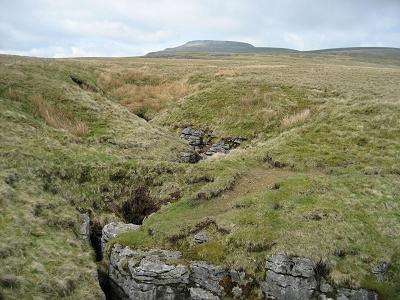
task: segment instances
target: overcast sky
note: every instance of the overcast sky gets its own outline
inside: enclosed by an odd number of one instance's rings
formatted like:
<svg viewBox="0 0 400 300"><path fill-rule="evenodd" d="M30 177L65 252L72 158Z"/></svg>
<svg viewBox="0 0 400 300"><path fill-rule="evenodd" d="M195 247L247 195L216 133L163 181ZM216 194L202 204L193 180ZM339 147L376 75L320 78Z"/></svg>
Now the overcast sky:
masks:
<svg viewBox="0 0 400 300"><path fill-rule="evenodd" d="M137 55L178 45L190 40L203 39L231 40L249 42L256 46L283 47L301 50L355 46L377 46L400 47L400 0L231 0L67 0L0 0L0 53L50 57L91 56L128 56Z"/></svg>

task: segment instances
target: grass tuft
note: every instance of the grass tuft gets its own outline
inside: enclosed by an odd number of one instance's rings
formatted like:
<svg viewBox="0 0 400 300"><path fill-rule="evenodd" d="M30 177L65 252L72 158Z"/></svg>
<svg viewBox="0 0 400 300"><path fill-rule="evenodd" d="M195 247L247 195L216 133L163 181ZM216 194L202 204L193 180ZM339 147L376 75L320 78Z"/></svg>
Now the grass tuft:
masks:
<svg viewBox="0 0 400 300"><path fill-rule="evenodd" d="M310 109L306 109L300 112L289 116L285 116L281 121L281 126L285 128L291 127L298 124L304 123L310 116Z"/></svg>
<svg viewBox="0 0 400 300"><path fill-rule="evenodd" d="M76 118L69 113L63 111L57 108L44 99L42 95L36 94L30 97L30 100L34 107L37 113L45 120L46 124L54 128L63 129L76 136L85 136L88 132L88 126L82 121Z"/></svg>

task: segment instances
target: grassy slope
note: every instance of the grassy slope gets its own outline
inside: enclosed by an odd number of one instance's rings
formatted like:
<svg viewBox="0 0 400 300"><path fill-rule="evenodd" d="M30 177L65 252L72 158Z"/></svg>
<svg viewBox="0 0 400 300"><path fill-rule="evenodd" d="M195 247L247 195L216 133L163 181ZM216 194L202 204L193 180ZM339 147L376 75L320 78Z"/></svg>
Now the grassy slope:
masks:
<svg viewBox="0 0 400 300"><path fill-rule="evenodd" d="M296 174L275 181L281 184L279 190L268 188L250 195L232 194L227 198L223 196L202 202L189 198L179 202L147 220L140 233L120 237L120 241L137 246L144 244L150 246L160 245L180 249L190 258L210 260L227 266L242 267L260 277L259 268L267 254L283 252L293 255L304 255L325 261L332 268L331 278L334 283L375 288L390 300L399 294L399 242L396 238L400 231L398 210L399 206L399 168L398 161L400 150L398 115L400 111L397 95L399 91L400 70L392 65L383 66L322 57L283 56L279 57L258 57L226 62L213 72L207 69L192 76L192 81L202 83L202 90L159 115L152 122L173 128L189 124L214 130L221 136L243 135L251 139L246 148L219 160L200 163L197 168L205 169L209 167L240 171L246 179L252 168L264 166L268 169L269 164L264 162L268 156L287 163ZM211 225L206 229L212 237L209 245L191 246L190 241L197 224L201 224L207 218L213 218L217 226ZM391 261L392 265L388 281L383 284L377 284L369 270L381 260ZM285 115L292 115L306 108L311 110L311 117L303 123L284 129L280 122ZM218 225L229 230L229 234L217 229ZM226 75L218 70L225 68ZM221 63L214 61L207 66ZM255 188L249 185L250 192Z"/></svg>
<svg viewBox="0 0 400 300"><path fill-rule="evenodd" d="M91 261L89 248L81 243L78 236L78 211L89 211L93 219L101 223L121 217L121 206L138 186L147 186L152 196L162 202L173 201L169 194L179 192L180 200L162 207L161 211L148 218L138 233L119 236L118 241L134 246L180 248L188 258L203 259L229 266L243 267L256 276L262 276L259 267L268 254L283 252L293 255L304 255L323 260L332 268L331 278L334 283L375 288L388 299L394 299L399 290L399 209L399 100L400 69L384 60L379 65L356 62L347 57L298 55L231 57L223 60L123 59L38 60L1 56L0 82L2 210L0 231L3 269L0 275L1 283L14 282L12 289L4 289L5 296L23 298L35 296L53 297L67 294L71 298L81 298L95 289L96 281L88 275L96 271ZM153 119L148 124L120 106L115 91L99 84L99 77L105 73L113 77L136 70L146 74L141 83L127 81L126 85L152 85L148 78L186 79L191 84L197 85L197 92L177 102L173 95L160 105L161 111L152 113ZM174 160L185 145L177 139L178 129L189 124L214 131L220 136L244 135L250 139L241 148L222 158L208 160L195 165L176 164ZM65 131L49 127L35 112L28 97L40 93L46 100L88 124L89 132L85 137L76 137ZM370 266L381 260L389 260L392 265L385 283L379 285L369 273ZM206 245L194 246L189 243L198 225L203 223L212 240ZM310 108L310 118L283 128L280 120ZM98 84L104 91L84 91L70 80L72 73L94 86ZM268 157L288 164L283 170L273 168ZM10 252L16 248L26 252ZM172 130L160 129L160 124Z"/></svg>
<svg viewBox="0 0 400 300"><path fill-rule="evenodd" d="M80 241L78 210L87 211L99 222L119 218L120 205L139 184L155 185L154 194L168 194L175 187L168 184L181 169L174 162L180 149L187 146L164 130L149 125L100 93L83 90L70 80L69 76L73 74L94 85L97 71L89 65L68 61L37 60L14 57L1 57L0 72L0 146L1 192L0 243L2 266L0 275L3 297L19 299L40 296L54 299L60 296L68 296L74 299L96 298L99 292L93 255L91 249ZM67 131L49 127L34 109L29 97L39 94L59 109L82 120L88 125L89 133L83 137L76 137Z"/></svg>

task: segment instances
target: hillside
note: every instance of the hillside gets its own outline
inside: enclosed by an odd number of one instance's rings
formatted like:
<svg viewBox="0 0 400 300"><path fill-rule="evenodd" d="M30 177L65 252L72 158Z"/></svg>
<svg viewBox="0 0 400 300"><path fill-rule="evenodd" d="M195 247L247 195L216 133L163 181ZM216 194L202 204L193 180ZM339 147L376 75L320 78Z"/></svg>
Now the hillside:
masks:
<svg viewBox="0 0 400 300"><path fill-rule="evenodd" d="M400 120L400 68L395 50L389 50L391 54L353 56L322 52L284 55L240 55L255 47L245 43L213 44L218 53L228 48L239 55L215 58L199 56L195 59L141 58L43 59L0 55L0 261L0 299L102 299L102 289L108 293L108 258L115 243L138 250L157 248L182 252L182 261L204 261L229 269L242 270L255 281L244 292L247 299L263 299L261 283L265 278L265 257L283 254L292 257L306 257L315 261L331 286L356 289L365 288L377 292L380 299L400 299L400 193ZM103 226L113 221L141 224L140 230L119 235L108 244L102 261L99 256L99 235ZM238 138L240 142L227 153L218 153L192 164L181 162L182 154L197 151L202 155L219 142L227 143ZM179 136L187 126L203 132L205 142L195 149ZM82 217L85 213L90 219L90 243L83 241L81 235ZM381 281L372 271L383 262L388 265ZM185 44L183 49L205 49L202 41ZM198 244L192 240L199 233L207 235L207 242ZM121 261L122 270L129 264Z"/></svg>
<svg viewBox="0 0 400 300"><path fill-rule="evenodd" d="M178 55L196 53L204 53L218 55L227 54L250 53L289 53L296 52L296 50L282 48L264 47L256 47L248 43L231 41L200 40L195 40L173 48L167 48L161 51L153 52L146 54L146 56L151 57L158 57Z"/></svg>
<svg viewBox="0 0 400 300"><path fill-rule="evenodd" d="M197 40L188 42L180 46L165 49L161 51L151 52L144 56L158 58L166 57L189 58L212 56L222 56L242 54L292 54L297 55L301 54L314 56L319 54L328 55L335 55L345 57L350 57L365 62L386 63L399 65L400 61L400 48L374 47L358 47L340 48L326 49L307 51L300 51L291 49L271 47L256 47L248 43L229 41L201 40Z"/></svg>

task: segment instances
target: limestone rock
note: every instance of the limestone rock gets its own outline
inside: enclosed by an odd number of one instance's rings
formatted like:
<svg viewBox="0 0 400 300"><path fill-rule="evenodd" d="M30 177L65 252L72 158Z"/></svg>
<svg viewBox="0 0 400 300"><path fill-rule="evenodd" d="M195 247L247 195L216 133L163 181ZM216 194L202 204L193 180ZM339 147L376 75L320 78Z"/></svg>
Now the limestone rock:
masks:
<svg viewBox="0 0 400 300"><path fill-rule="evenodd" d="M220 281L227 275L226 271L220 266L215 266L206 262L202 261L196 261L191 263L190 268L192 272L191 277L192 281L197 284L201 287L210 291L221 297L223 297L225 294L224 288L220 285Z"/></svg>
<svg viewBox="0 0 400 300"><path fill-rule="evenodd" d="M253 279L251 278L246 278L246 274L244 271L240 271L232 269L229 272L230 277L232 281L233 282L238 284L241 286L245 286L253 282Z"/></svg>
<svg viewBox="0 0 400 300"><path fill-rule="evenodd" d="M80 214L80 223L81 221L80 231L82 239L87 242L90 243L90 218L88 213L84 213Z"/></svg>
<svg viewBox="0 0 400 300"><path fill-rule="evenodd" d="M195 235L194 234L193 241L194 243L198 244L202 244L208 242L208 237L205 232L200 232Z"/></svg>
<svg viewBox="0 0 400 300"><path fill-rule="evenodd" d="M210 156L217 153L222 153L226 154L228 153L230 149L230 145L225 143L223 141L216 143L211 146L206 153L206 155Z"/></svg>
<svg viewBox="0 0 400 300"><path fill-rule="evenodd" d="M192 146L199 146L203 144L203 137L204 133L200 130L194 129L190 127L187 127L182 130L180 137L181 138L185 140Z"/></svg>
<svg viewBox="0 0 400 300"><path fill-rule="evenodd" d="M201 156L196 152L181 152L180 155L180 161L186 163L197 163L200 159L201 161Z"/></svg>
<svg viewBox="0 0 400 300"><path fill-rule="evenodd" d="M341 288L342 289L338 289L337 295L337 299L347 300L378 300L378 296L375 292L364 289L355 290L351 289Z"/></svg>
<svg viewBox="0 0 400 300"><path fill-rule="evenodd" d="M376 277L379 282L383 282L384 280L385 275L387 272L389 268L389 263L385 261L381 261L378 265L372 268L372 272Z"/></svg>
<svg viewBox="0 0 400 300"><path fill-rule="evenodd" d="M102 252L104 252L106 243L113 238L117 236L117 235L125 232L138 230L140 227L140 225L121 223L112 222L104 226L102 230L101 245Z"/></svg>
<svg viewBox="0 0 400 300"><path fill-rule="evenodd" d="M317 282L314 269L314 263L310 260L306 258L292 258L282 255L268 257L266 264L267 271L266 274L266 281L261 284L262 289L267 299L272 298L272 299L299 300L307 300L311 298L317 287Z"/></svg>
<svg viewBox="0 0 400 300"><path fill-rule="evenodd" d="M321 278L320 283L320 291L323 293L332 293L334 290L332 286L323 278Z"/></svg>
<svg viewBox="0 0 400 300"><path fill-rule="evenodd" d="M153 249L146 251L138 250L134 251L125 246L125 248L120 245L115 245L112 250L110 258L109 275L112 285L121 299L187 299L188 295L187 286L189 282L189 267L172 262L180 257L180 252Z"/></svg>
<svg viewBox="0 0 400 300"><path fill-rule="evenodd" d="M194 288L190 288L190 296L192 300L219 300L220 298L212 293L201 288L197 288L193 287Z"/></svg>

